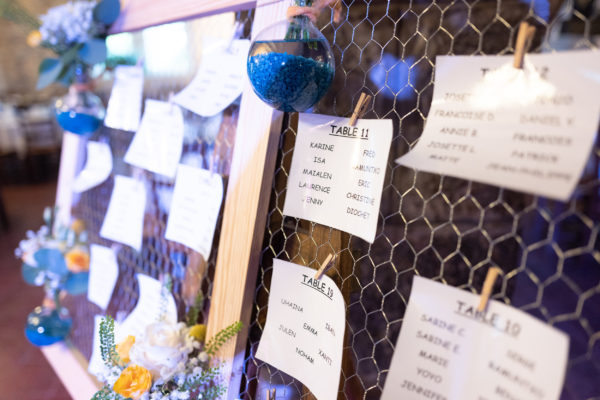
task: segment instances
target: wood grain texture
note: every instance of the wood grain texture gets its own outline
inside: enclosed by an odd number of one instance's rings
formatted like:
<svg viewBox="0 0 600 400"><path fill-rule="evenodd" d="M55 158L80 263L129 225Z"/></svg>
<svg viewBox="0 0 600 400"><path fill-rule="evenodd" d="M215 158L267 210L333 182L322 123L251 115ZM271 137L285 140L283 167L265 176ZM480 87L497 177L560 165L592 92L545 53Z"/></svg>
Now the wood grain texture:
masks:
<svg viewBox="0 0 600 400"><path fill-rule="evenodd" d="M248 328L255 291L256 276L263 239L277 153L278 142L281 130L283 114L265 105L254 93L248 81L246 82L242 99L227 193L225 201L223 220L208 321L207 334L209 338L221 329L237 321L244 322L244 328L236 338L223 347L219 355L227 364L223 374L229 381L229 390L224 398L231 399L237 398L241 380ZM288 1L259 0L254 17L253 36L266 26L283 19L288 5Z"/></svg>
<svg viewBox="0 0 600 400"><path fill-rule="evenodd" d="M231 11L237 11L251 9L256 5L256 0L141 0L121 0L122 12L111 28L110 33L128 32L142 29L148 27L205 16Z"/></svg>

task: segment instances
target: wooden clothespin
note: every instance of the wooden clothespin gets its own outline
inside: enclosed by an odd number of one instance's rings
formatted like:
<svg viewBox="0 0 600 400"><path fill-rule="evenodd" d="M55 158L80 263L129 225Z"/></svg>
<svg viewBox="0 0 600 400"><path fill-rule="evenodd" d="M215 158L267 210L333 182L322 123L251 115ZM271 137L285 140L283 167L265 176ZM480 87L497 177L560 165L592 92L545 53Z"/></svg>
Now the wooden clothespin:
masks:
<svg viewBox="0 0 600 400"><path fill-rule="evenodd" d="M502 272L499 267L492 267L488 270L483 286L480 298L480 302L477 308L477 311L484 311L486 307L492 292L493 287L498 275Z"/></svg>
<svg viewBox="0 0 600 400"><path fill-rule="evenodd" d="M267 399L265 400L275 400L276 398L276 389L274 388L270 389L272 390L267 389Z"/></svg>
<svg viewBox="0 0 600 400"><path fill-rule="evenodd" d="M523 65L524 57L531 45L536 29L534 26L524 21L520 24L516 42L515 49L513 64L514 68L522 69Z"/></svg>
<svg viewBox="0 0 600 400"><path fill-rule="evenodd" d="M328 269L334 257L334 255L330 253L326 258L314 275L314 279L316 280L320 280L323 275Z"/></svg>
<svg viewBox="0 0 600 400"><path fill-rule="evenodd" d="M360 96L350 119L349 125L353 127L356 123L356 120L360 118L365 114L366 110L370 103L372 96L367 94L363 92Z"/></svg>

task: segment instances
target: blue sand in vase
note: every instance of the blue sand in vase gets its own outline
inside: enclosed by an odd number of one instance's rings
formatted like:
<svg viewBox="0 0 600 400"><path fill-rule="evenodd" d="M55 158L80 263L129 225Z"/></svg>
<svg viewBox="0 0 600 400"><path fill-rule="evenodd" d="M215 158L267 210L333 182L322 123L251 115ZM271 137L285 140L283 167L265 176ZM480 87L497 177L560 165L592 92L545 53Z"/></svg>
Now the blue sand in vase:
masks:
<svg viewBox="0 0 600 400"><path fill-rule="evenodd" d="M65 130L76 134L83 135L90 134L96 131L100 126L102 120L92 115L70 111L57 112L57 120L60 126Z"/></svg>
<svg viewBox="0 0 600 400"><path fill-rule="evenodd" d="M25 330L25 334L28 340L33 344L37 346L44 346L53 344L67 337L71 329L72 321L66 312L61 314L57 311L42 307L36 307L36 309L28 315Z"/></svg>
<svg viewBox="0 0 600 400"><path fill-rule="evenodd" d="M275 108L285 112L304 111L313 106L326 93L330 86L335 72L328 62L327 57L322 55L325 51L322 42L316 41L282 40L284 41L272 41L256 42L254 46L262 46L263 50L248 58L248 74L257 95L268 104ZM294 55L300 45L303 50L303 55Z"/></svg>

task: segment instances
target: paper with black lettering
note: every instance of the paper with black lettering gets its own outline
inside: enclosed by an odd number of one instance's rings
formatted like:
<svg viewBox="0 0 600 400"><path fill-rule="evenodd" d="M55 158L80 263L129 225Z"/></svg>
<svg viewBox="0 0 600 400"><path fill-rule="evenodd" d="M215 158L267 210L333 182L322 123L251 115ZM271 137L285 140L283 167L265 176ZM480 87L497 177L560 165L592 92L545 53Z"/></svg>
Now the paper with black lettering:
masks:
<svg viewBox="0 0 600 400"><path fill-rule="evenodd" d="M178 168L165 235L166 239L181 243L202 254L206 261L209 257L223 196L223 185L221 175L213 173L207 170L181 164Z"/></svg>
<svg viewBox="0 0 600 400"><path fill-rule="evenodd" d="M143 68L140 66L132 66L118 65L114 71L114 81L106 112L104 123L106 127L128 131L137 131L140 121L144 80Z"/></svg>
<svg viewBox="0 0 600 400"><path fill-rule="evenodd" d="M163 319L172 323L177 323L177 310L175 301L171 293L170 294L161 282L153 278L143 274L136 274L139 288L139 296L135 307L120 325L116 332L116 336L119 341L124 339L129 335L139 337L148 325Z"/></svg>
<svg viewBox="0 0 600 400"><path fill-rule="evenodd" d="M158 174L166 176L171 178L175 176L177 166L181 157L184 132L184 123L182 111L176 104L149 99L145 103L144 114L140 126L133 139L123 159L128 163Z"/></svg>
<svg viewBox="0 0 600 400"><path fill-rule="evenodd" d="M490 301L485 312L476 312L480 297L474 294L420 277L415 275L410 298L385 384L381 400L414 399L459 400L504 400L508 399L551 400L559 399L565 375L569 343L567 335L524 312L497 301Z"/></svg>
<svg viewBox="0 0 600 400"><path fill-rule="evenodd" d="M87 151L86 160L84 167L78 174L73 183L73 191L79 193L90 189L104 182L111 174L113 165L112 154L111 150L108 144L102 142L88 141L86 147Z"/></svg>
<svg viewBox="0 0 600 400"><path fill-rule="evenodd" d="M109 303L116 283L118 278L119 270L116 255L113 249L95 244L91 244L90 249L90 258L89 281L87 295L88 300L96 304L105 311Z"/></svg>
<svg viewBox="0 0 600 400"><path fill-rule="evenodd" d="M114 185L108 207L100 232L101 237L128 245L138 251L141 251L143 235L143 228L146 200L146 191L144 183L128 176L116 175L114 181Z"/></svg>
<svg viewBox="0 0 600 400"><path fill-rule="evenodd" d="M298 130L288 182L283 214L312 221L350 233L372 243L376 232L383 183L385 175L393 129L391 120L357 120L355 126L349 126L349 119L322 115L301 113L299 117Z"/></svg>
<svg viewBox="0 0 600 400"><path fill-rule="evenodd" d="M316 270L280 260L275 258L270 289L267 320L256 355L257 358L268 363L299 380L320 400L328 400L337 398L342 356L345 324L345 306L342 294L333 280L326 276L319 280L312 279Z"/></svg>
<svg viewBox="0 0 600 400"><path fill-rule="evenodd" d="M210 117L222 111L241 95L246 77L246 61L250 45L249 39L225 40L212 39L204 42L207 50L203 51L201 64L196 75L189 85L174 96L173 101L183 107L201 116Z"/></svg>
<svg viewBox="0 0 600 400"><path fill-rule="evenodd" d="M600 51L570 51L566 52L526 55L523 70L512 67L513 56L437 56L433 100L422 136L410 152L395 161L399 164L425 171L477 181L566 201L572 194L589 157L597 133L600 110L600 97L593 94L600 92Z"/></svg>

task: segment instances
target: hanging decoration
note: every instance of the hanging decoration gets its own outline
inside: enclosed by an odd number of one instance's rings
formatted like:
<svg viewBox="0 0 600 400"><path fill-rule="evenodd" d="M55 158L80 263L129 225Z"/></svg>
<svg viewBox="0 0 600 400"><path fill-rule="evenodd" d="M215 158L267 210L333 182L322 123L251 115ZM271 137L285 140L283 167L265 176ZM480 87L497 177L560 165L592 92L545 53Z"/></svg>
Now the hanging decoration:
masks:
<svg viewBox="0 0 600 400"><path fill-rule="evenodd" d="M250 81L255 92L263 101L272 107L285 112L301 112L310 108L322 98L331 85L334 76L335 64L333 53L327 40L315 25L318 14L326 7L334 2L334 21L339 20L341 4L332 0L296 0L296 5L289 8L287 13L288 19L274 24L258 33L250 48L247 64L247 69Z"/></svg>
<svg viewBox="0 0 600 400"><path fill-rule="evenodd" d="M45 290L45 298L41 306L36 307L28 316L25 330L25 334L31 343L37 346L49 345L64 339L70 332L72 322L67 309L61 306L61 301L67 293L74 295L82 294L87 291L89 263L89 250L87 242L87 232L82 221L77 220L69 227L60 226L54 223L54 216L57 212L48 207L44 212L44 218L45 224L36 232L28 231L25 239L20 242L14 254L23 261L22 270L22 276L26 283L36 286L43 286Z"/></svg>

